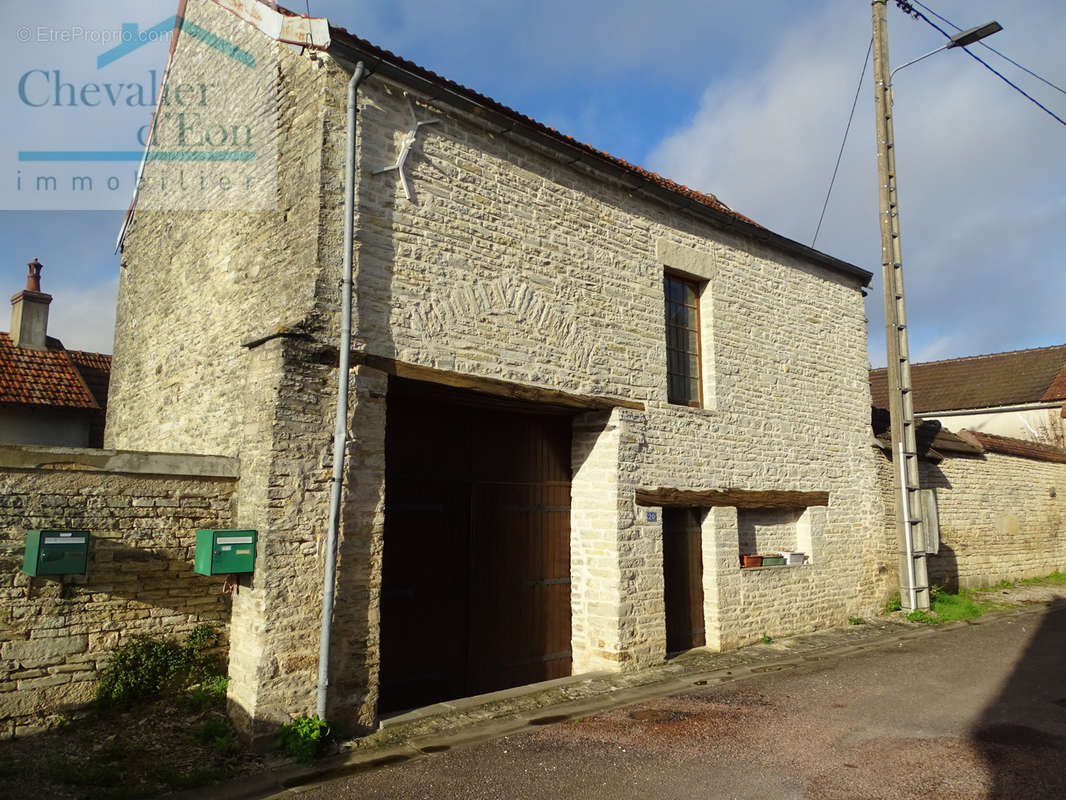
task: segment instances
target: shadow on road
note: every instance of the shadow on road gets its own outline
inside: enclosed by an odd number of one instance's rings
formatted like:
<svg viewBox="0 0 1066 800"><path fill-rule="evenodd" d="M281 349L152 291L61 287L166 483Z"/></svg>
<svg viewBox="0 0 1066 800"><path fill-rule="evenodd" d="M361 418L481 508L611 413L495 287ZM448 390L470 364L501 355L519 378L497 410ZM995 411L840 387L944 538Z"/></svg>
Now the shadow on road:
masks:
<svg viewBox="0 0 1066 800"><path fill-rule="evenodd" d="M987 708L971 732L971 739L988 764L994 787L988 797L992 800L1005 800L1017 798L1066 798L1066 680L1066 599L1058 598L1039 623L1039 627L997 699Z"/></svg>

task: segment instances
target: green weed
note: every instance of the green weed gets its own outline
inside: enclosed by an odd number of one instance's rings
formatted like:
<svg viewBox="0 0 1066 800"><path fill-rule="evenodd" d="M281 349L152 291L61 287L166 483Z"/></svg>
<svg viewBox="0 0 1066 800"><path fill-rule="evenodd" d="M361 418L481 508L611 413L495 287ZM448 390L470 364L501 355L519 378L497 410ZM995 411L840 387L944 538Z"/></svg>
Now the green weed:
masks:
<svg viewBox="0 0 1066 800"><path fill-rule="evenodd" d="M760 641L764 644L768 644L772 643L773 639L771 636L767 635L763 635Z"/></svg>
<svg viewBox="0 0 1066 800"><path fill-rule="evenodd" d="M219 633L207 625L201 625L192 631L183 646L171 641L138 636L115 650L110 662L100 673L97 683L97 699L101 706L109 708L128 708L140 702L151 700L165 693L183 689L191 684L218 677L223 672L218 656L211 651L219 642Z"/></svg>
<svg viewBox="0 0 1066 800"><path fill-rule="evenodd" d="M310 717L300 717L283 726L275 738L275 743L278 748L284 750L291 756L301 761L312 761L318 753L321 746L327 738L330 730L328 724L316 714Z"/></svg>
<svg viewBox="0 0 1066 800"><path fill-rule="evenodd" d="M902 602L900 593L898 591L887 603L885 609L885 613L891 613L899 611L902 609Z"/></svg>
<svg viewBox="0 0 1066 800"><path fill-rule="evenodd" d="M193 711L200 712L212 709L221 709L225 707L229 677L218 675L193 686L177 699L180 704Z"/></svg>
<svg viewBox="0 0 1066 800"><path fill-rule="evenodd" d="M865 620L860 617L856 617L848 616L848 625L861 625L865 624Z"/></svg>

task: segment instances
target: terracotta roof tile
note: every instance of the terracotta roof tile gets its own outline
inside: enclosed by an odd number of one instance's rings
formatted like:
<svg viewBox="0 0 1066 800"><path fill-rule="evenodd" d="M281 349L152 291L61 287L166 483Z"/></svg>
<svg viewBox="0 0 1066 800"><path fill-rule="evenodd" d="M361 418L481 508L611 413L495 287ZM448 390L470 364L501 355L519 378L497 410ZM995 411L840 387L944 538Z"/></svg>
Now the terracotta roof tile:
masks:
<svg viewBox="0 0 1066 800"><path fill-rule="evenodd" d="M37 351L16 347L7 333L0 332L0 403L35 405L99 410L100 407L69 355L57 340L48 338L48 351Z"/></svg>
<svg viewBox="0 0 1066 800"><path fill-rule="evenodd" d="M1066 344L1049 347L984 355L911 365L911 374L914 396L914 411L922 413L940 411L985 408L1066 399ZM887 373L885 368L870 370L870 382L873 405L884 407L888 405Z"/></svg>
<svg viewBox="0 0 1066 800"><path fill-rule="evenodd" d="M1047 444L1023 440L980 432L964 430L960 432L960 437L973 441L983 447L986 451L1051 462L1066 463L1066 450Z"/></svg>
<svg viewBox="0 0 1066 800"><path fill-rule="evenodd" d="M107 402L112 357L110 355L85 351L67 350L66 352L72 361L100 407L105 409Z"/></svg>
<svg viewBox="0 0 1066 800"><path fill-rule="evenodd" d="M1053 401L1066 400L1066 364L1065 362L1041 398L1042 401Z"/></svg>
<svg viewBox="0 0 1066 800"><path fill-rule="evenodd" d="M67 352L99 405L100 409L93 412L90 420L89 447L103 447L104 434L106 422L106 412L111 365L111 355L72 350Z"/></svg>

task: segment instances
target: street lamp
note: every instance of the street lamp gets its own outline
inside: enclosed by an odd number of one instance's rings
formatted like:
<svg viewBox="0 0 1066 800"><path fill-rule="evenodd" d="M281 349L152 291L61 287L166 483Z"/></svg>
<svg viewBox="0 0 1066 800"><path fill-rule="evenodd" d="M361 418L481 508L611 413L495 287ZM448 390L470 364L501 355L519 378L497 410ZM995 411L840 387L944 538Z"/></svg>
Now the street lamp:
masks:
<svg viewBox="0 0 1066 800"><path fill-rule="evenodd" d="M946 44L889 72L886 15L887 0L872 0L875 104L885 320L892 454L895 465L896 497L896 524L901 553L900 574L901 600L909 610L928 609L930 603L924 527L919 527L921 541L915 542L914 525L923 523L921 517L914 514L920 507L918 466L903 282L892 114L891 76L899 70L943 50L969 45L1002 29L996 21L952 35Z"/></svg>
<svg viewBox="0 0 1066 800"><path fill-rule="evenodd" d="M997 21L993 21L955 34L943 45L917 58L903 64L891 71L889 80L891 84L891 78L898 71L944 50L959 47L965 47L1002 30L1002 26Z"/></svg>

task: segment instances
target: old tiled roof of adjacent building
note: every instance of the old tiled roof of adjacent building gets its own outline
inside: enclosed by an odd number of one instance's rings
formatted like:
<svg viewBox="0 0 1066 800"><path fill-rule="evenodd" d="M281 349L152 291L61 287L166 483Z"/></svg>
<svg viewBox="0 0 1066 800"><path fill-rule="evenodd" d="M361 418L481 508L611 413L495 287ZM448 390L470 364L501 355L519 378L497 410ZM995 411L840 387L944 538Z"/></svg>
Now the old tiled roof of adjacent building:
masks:
<svg viewBox="0 0 1066 800"><path fill-rule="evenodd" d="M919 457L935 462L943 460L945 453L956 456L973 456L991 452L1044 461L1066 463L1066 450L1050 444L963 429L956 434L941 425L940 421L916 419L916 440ZM889 428L890 416L886 409L873 407L872 412L872 428L878 446L887 453L891 453L891 440Z"/></svg>
<svg viewBox="0 0 1066 800"><path fill-rule="evenodd" d="M980 455L984 449L978 444L953 433L936 420L918 420L916 422L916 441L919 456L935 462L942 461L944 452L956 455ZM888 409L873 407L871 417L873 432L879 446L887 452L891 452L890 417Z"/></svg>
<svg viewBox="0 0 1066 800"><path fill-rule="evenodd" d="M1066 450L1049 444L1019 439L975 431L963 430L958 436L979 445L986 451L1051 462L1066 463Z"/></svg>
<svg viewBox="0 0 1066 800"><path fill-rule="evenodd" d="M16 347L7 332L0 332L0 404L38 406L99 411L106 406L107 385L110 369L110 355L65 350L59 340L47 337L48 350L40 351Z"/></svg>
<svg viewBox="0 0 1066 800"><path fill-rule="evenodd" d="M1056 346L991 354L911 365L914 410L919 413L988 408L1043 402L1066 401L1066 344ZM881 407L888 407L887 371L883 368L870 370L870 383L873 405Z"/></svg>

